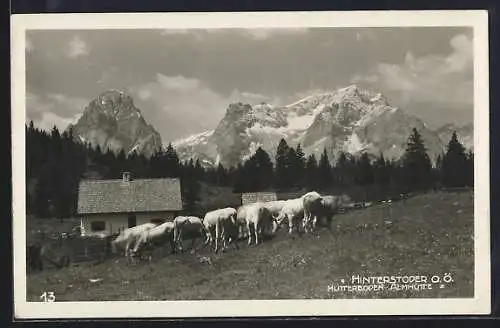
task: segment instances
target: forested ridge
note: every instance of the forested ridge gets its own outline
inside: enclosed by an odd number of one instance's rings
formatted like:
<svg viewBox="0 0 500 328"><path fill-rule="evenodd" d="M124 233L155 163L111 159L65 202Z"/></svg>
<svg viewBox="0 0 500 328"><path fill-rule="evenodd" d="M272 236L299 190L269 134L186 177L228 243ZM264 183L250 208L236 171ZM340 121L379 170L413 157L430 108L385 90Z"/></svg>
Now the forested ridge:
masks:
<svg viewBox="0 0 500 328"><path fill-rule="evenodd" d="M129 171L133 179L180 177L184 209L188 212L196 207L201 198L201 184L230 188L235 193L266 190L284 192L304 189L322 191L341 190L348 193L352 190L372 190L361 197L368 201L381 191L389 191L393 193L419 191L442 187L473 187L473 152L464 148L454 132L444 152L437 159L433 166L420 135L415 128L408 138L405 154L398 160L388 160L381 154L374 160L366 152L358 156L342 153L334 158L324 150L320 158L305 155L300 144L289 146L284 139L279 143L274 160L261 147L247 160L236 167L225 167L220 164L214 168L204 168L197 159L182 162L171 144L157 152L150 158L133 153L127 156L123 150L117 154L92 147L87 143L75 142L71 130L62 132L55 127L50 131L38 130L31 121L26 127L27 213L39 217L69 217L76 214L78 184L81 179L121 179L123 171Z"/></svg>

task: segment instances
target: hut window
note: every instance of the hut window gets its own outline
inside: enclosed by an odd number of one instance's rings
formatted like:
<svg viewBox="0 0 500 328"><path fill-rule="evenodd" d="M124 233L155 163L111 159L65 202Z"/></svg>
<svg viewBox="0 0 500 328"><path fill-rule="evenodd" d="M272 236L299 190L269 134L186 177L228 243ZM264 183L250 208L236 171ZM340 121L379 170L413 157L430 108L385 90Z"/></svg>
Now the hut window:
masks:
<svg viewBox="0 0 500 328"><path fill-rule="evenodd" d="M157 224L161 224L165 222L165 220L163 219L151 219L151 223Z"/></svg>
<svg viewBox="0 0 500 328"><path fill-rule="evenodd" d="M104 231L105 229L105 222L103 221L92 221L91 224L91 231L95 231L93 232L100 231Z"/></svg>

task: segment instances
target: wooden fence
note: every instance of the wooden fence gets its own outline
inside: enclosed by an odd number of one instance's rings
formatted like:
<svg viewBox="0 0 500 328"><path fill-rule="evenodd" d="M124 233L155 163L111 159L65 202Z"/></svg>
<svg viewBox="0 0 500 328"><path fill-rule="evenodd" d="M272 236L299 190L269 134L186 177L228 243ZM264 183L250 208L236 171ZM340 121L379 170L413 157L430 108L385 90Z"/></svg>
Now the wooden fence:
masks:
<svg viewBox="0 0 500 328"><path fill-rule="evenodd" d="M111 251L111 241L113 236L103 237L83 237L75 232L70 232L66 233L39 233L36 237L36 241L27 244L27 270L29 274L37 271L41 271L50 268L57 268L57 269L84 262L100 262L112 256Z"/></svg>

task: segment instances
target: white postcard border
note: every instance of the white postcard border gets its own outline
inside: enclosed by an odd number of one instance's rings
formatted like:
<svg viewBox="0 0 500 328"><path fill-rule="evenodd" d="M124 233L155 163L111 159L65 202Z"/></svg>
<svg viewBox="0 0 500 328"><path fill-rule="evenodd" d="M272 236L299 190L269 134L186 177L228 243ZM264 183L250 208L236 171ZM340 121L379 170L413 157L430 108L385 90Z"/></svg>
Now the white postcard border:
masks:
<svg viewBox="0 0 500 328"><path fill-rule="evenodd" d="M195 317L311 316L332 315L414 315L465 314L489 314L491 310L490 237L489 121L488 13L484 10L464 10L460 11L383 11L319 12L266 12L212 13L155 13L43 14L11 15L12 149L13 186L14 314L16 319L75 318L128 318L168 317L172 318ZM26 234L25 131L25 31L31 29L100 29L235 28L277 27L288 28L313 27L393 27L397 26L471 26L474 30L474 130L475 168L474 233L475 241L474 298L466 299L342 299L320 300L250 300L198 301L127 301L42 303L26 301Z"/></svg>

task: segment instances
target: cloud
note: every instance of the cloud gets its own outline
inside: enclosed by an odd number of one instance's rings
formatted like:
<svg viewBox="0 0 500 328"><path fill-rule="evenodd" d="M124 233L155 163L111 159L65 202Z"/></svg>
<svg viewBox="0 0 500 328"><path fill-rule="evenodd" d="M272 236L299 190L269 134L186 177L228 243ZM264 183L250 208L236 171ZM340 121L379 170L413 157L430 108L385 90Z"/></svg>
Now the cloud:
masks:
<svg viewBox="0 0 500 328"><path fill-rule="evenodd" d="M161 74L157 74L158 82L161 86L164 89L177 92L186 93L190 93L195 92L202 88L201 83L198 79L191 78L187 78L182 76L169 77Z"/></svg>
<svg viewBox="0 0 500 328"><path fill-rule="evenodd" d="M473 100L473 64L472 41L467 36L460 34L450 39L451 52L447 55L430 55L417 57L410 52L406 53L403 64L394 64L380 63L367 74L354 76L351 81L352 83L364 82L375 85L382 89L392 91L400 97L400 101L404 104L419 102L433 103L450 107L467 105L472 106Z"/></svg>
<svg viewBox="0 0 500 328"><path fill-rule="evenodd" d="M77 36L74 36L69 43L66 50L66 54L71 58L77 58L81 56L84 56L88 55L90 50L88 46L84 40Z"/></svg>
<svg viewBox="0 0 500 328"><path fill-rule="evenodd" d="M84 106L89 102L82 98L75 98L66 96L62 94L49 94L42 96L29 92L26 93L26 116L27 120L33 120L35 125L41 129L50 130L55 124L60 131L65 130L70 123L75 123L83 112Z"/></svg>
<svg viewBox="0 0 500 328"><path fill-rule="evenodd" d="M138 95L141 99L146 100L150 98L151 96L151 92L149 90L145 89L142 89L138 91Z"/></svg>
<svg viewBox="0 0 500 328"><path fill-rule="evenodd" d="M215 91L207 84L196 78L181 76L168 76L158 73L155 81L142 85L133 87L129 89L139 108L146 109L144 113L147 121L153 124L167 142L196 133L215 128L224 115L229 104L233 102L243 102L254 104L265 102L274 103L278 100L254 92L242 91L235 89L228 95L221 94Z"/></svg>

